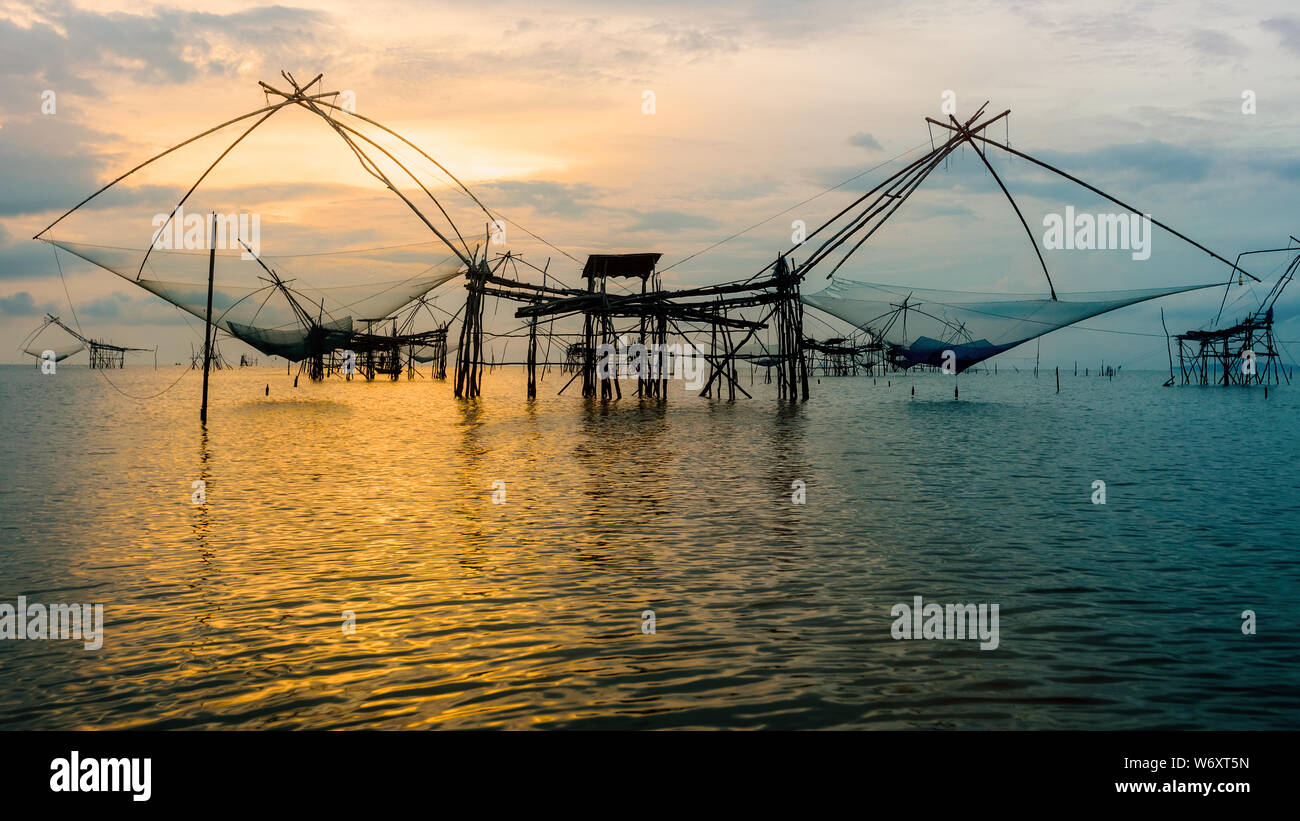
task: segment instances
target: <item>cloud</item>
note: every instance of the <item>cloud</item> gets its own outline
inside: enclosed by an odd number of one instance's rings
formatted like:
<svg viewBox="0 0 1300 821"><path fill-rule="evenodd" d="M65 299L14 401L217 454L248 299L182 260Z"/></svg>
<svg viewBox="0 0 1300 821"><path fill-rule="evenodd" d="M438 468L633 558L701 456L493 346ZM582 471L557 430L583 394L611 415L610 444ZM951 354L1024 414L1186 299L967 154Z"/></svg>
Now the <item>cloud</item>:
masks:
<svg viewBox="0 0 1300 821"><path fill-rule="evenodd" d="M850 145L868 149L868 150L877 151L883 150L881 144L870 134L863 132L859 132L849 137L848 141Z"/></svg>
<svg viewBox="0 0 1300 821"><path fill-rule="evenodd" d="M479 78L487 65L496 73L517 81L539 84L570 83L620 84L632 81L645 81L664 66L694 63L740 51L738 31L726 26L683 26L657 21L647 23L623 19L586 19L574 19L543 29L536 27L517 27L508 31L509 36L498 46L433 51L422 41L385 48L382 62L375 68L375 82L393 88L420 88L452 78Z"/></svg>
<svg viewBox="0 0 1300 821"><path fill-rule="evenodd" d="M80 308L77 313L81 316L93 319L117 319L123 317L123 307L132 304L132 299L122 292L115 292L107 296L96 299Z"/></svg>
<svg viewBox="0 0 1300 821"><path fill-rule="evenodd" d="M70 121L56 121L54 117L14 122L5 131L5 138L0 141L0 168L4 169L5 183L0 189L0 217L56 211L61 213L100 187L100 172L110 159L97 147L110 139L107 135ZM120 186L91 202L87 208L104 208L153 199L163 203L169 197L168 211L180 196L174 189L151 186L132 187Z"/></svg>
<svg viewBox="0 0 1300 821"><path fill-rule="evenodd" d="M1197 183L1205 180L1212 163L1211 152L1176 145L1160 141L1148 141L1143 143L1110 145L1084 152L1071 153L1046 150L1035 152L1037 158L1083 179L1089 174L1105 174L1114 178L1123 177L1126 181L1135 180L1142 185L1172 183Z"/></svg>
<svg viewBox="0 0 1300 821"><path fill-rule="evenodd" d="M919 202L914 204L912 208L908 210L908 217L918 219L925 219L943 217L979 218L976 212L965 206L958 203L948 202L937 203L925 202ZM904 213L900 209L900 215Z"/></svg>
<svg viewBox="0 0 1300 821"><path fill-rule="evenodd" d="M0 314L13 317L38 316L55 309L52 304L37 305L31 294L26 291L21 291L7 297L0 297Z"/></svg>
<svg viewBox="0 0 1300 821"><path fill-rule="evenodd" d="M115 291L87 302L76 303L75 314L83 325L87 336L93 335L90 328L108 325L132 325L175 326L192 325L196 322L202 327L202 320L197 320L152 293L136 290L130 292ZM52 305L41 311L59 313L57 309ZM67 303L63 302L62 307L66 308Z"/></svg>
<svg viewBox="0 0 1300 821"><path fill-rule="evenodd" d="M674 28L659 26L664 38L664 42L669 50L693 58L697 58L738 51L737 30L726 28L709 31L699 28Z"/></svg>
<svg viewBox="0 0 1300 821"><path fill-rule="evenodd" d="M688 192L686 198L693 202L716 200L731 202L746 201L769 197L785 188L785 184L769 176L757 176L745 179L729 178L714 184L693 189Z"/></svg>
<svg viewBox="0 0 1300 821"><path fill-rule="evenodd" d="M1288 16L1280 16L1264 20L1262 24L1265 28L1270 29L1279 36L1279 41L1283 48L1293 53L1300 54L1300 17Z"/></svg>
<svg viewBox="0 0 1300 821"><path fill-rule="evenodd" d="M1300 159L1291 159L1276 165L1273 170L1282 179L1293 182L1300 181Z"/></svg>
<svg viewBox="0 0 1300 821"><path fill-rule="evenodd" d="M715 219L673 210L654 210L652 211L634 211L628 212L636 218L623 229L629 232L672 233L701 229L713 229L721 226Z"/></svg>
<svg viewBox="0 0 1300 821"><path fill-rule="evenodd" d="M476 184L475 193L492 212L498 209L509 217L522 208L528 208L536 214L564 217L581 217L599 205L594 201L604 193L599 187L583 183L574 184L540 180L505 180Z"/></svg>
<svg viewBox="0 0 1300 821"><path fill-rule="evenodd" d="M505 33L507 36L521 34L536 29L537 25L534 21L528 18L519 18Z"/></svg>
<svg viewBox="0 0 1300 821"><path fill-rule="evenodd" d="M1224 32L1204 29L1195 32L1191 35L1190 42L1192 49L1202 55L1202 62L1212 63L1228 61L1233 58L1244 57L1248 52L1247 47L1231 35Z"/></svg>
<svg viewBox="0 0 1300 821"><path fill-rule="evenodd" d="M919 15L914 3L882 2L865 7L861 0L821 0L793 3L765 0L728 7L709 7L694 0L648 5L642 2L610 2L599 4L600 18L587 16L585 6L559 4L543 26L524 16L505 26L499 45L432 52L423 40L385 48L374 79L392 88L421 87L434 81L482 75L484 65L512 80L544 84L582 82L593 84L645 81L669 66L700 63L771 47L787 49L796 44L866 29L868 18L890 19L895 24ZM536 11L532 5L505 3L494 6L494 14L506 15L511 8L525 15Z"/></svg>
<svg viewBox="0 0 1300 821"><path fill-rule="evenodd" d="M52 252L46 244L25 238L12 238L5 236L0 244L0 280L39 278L57 275L57 269Z"/></svg>
<svg viewBox="0 0 1300 821"><path fill-rule="evenodd" d="M285 65L294 65L313 55L318 61L325 44L332 42L329 16L322 11L274 5L223 14L159 8L140 14L117 12L103 14L74 7L70 3L37 3L28 27L0 18L0 85L28 95L37 95L42 87L86 96L99 93L99 83L113 76L124 76L141 83L183 84L202 76L236 76L249 61L262 62L272 54Z"/></svg>

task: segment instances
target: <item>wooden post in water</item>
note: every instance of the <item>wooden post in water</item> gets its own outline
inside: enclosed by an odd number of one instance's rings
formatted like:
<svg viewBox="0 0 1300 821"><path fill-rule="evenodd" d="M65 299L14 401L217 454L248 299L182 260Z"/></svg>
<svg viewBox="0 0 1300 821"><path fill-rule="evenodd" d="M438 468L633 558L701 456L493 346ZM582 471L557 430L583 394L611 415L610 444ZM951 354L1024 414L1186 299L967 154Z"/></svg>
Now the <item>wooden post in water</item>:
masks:
<svg viewBox="0 0 1300 821"><path fill-rule="evenodd" d="M467 271L466 281L467 295L460 331L456 369L454 394L456 398L476 398L480 393L483 368L482 341L483 287L486 276L490 273L485 260L480 260Z"/></svg>
<svg viewBox="0 0 1300 821"><path fill-rule="evenodd" d="M536 387L537 327L537 320L534 316L529 323L529 339L527 355L527 399L536 399Z"/></svg>
<svg viewBox="0 0 1300 821"><path fill-rule="evenodd" d="M1059 365L1056 368L1056 393L1059 394L1060 390Z"/></svg>
<svg viewBox="0 0 1300 821"><path fill-rule="evenodd" d="M201 411L200 415L201 423L206 424L207 416L209 376L211 360L211 348L213 332L212 325L212 312L214 277L217 215L213 211L211 226L209 271L207 295L205 333L203 382Z"/></svg>

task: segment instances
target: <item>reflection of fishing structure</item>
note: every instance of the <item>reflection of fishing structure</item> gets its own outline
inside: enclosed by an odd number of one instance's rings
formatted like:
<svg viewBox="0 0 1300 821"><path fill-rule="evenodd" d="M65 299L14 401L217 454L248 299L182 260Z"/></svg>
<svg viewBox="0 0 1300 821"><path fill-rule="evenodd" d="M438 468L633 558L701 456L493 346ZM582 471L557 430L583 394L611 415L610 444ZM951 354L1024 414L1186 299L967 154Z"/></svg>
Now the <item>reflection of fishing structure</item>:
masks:
<svg viewBox="0 0 1300 821"><path fill-rule="evenodd" d="M21 346L24 352L39 359L45 358L46 351L53 351L53 361L59 362L83 350L89 350L89 368L94 369L120 369L124 367L126 353L151 351L152 349L119 346L87 337L63 323L60 318L48 313L42 324L25 339ZM73 339L52 347L43 347L37 344L37 339L51 326L59 328Z"/></svg>
<svg viewBox="0 0 1300 821"><path fill-rule="evenodd" d="M965 122L926 120L945 131L945 139L862 195L759 271L747 278L691 288L665 287L657 253L591 254L582 265L580 286L569 286L546 265L539 268L515 252L488 254L489 240L472 248L416 167L417 162L435 169L494 226L506 224L447 169L405 137L334 102L338 93L309 93L322 77L302 85L282 71L292 90L283 91L261 82L269 104L210 129L148 160L92 194L36 236L111 271L206 321L205 364L218 329L268 355L284 356L317 380L336 374L372 379L416 374L415 364L433 362L435 375L445 375L447 355L455 351L454 394L470 400L480 395L483 372L501 363L526 367L528 397L536 396L539 364L545 373L552 344L561 343L567 380L560 393L579 380L583 398L622 398L621 377L635 376L637 397L664 399L673 366L670 337L681 351L699 351L709 371L700 396L751 396L738 382L739 361L774 369L782 400L808 399L810 370L851 375L860 369L936 367L955 355L957 372L1074 321L1189 288L1058 295L1032 231L984 151L994 147L1069 179L1134 214L1135 209L1066 173L988 137L986 131L1011 112L984 118L984 106ZM251 132L286 106L309 112L338 135L368 174L397 196L436 238L429 248L374 249L283 257L258 256L241 236L242 254L217 254L220 220L213 213L207 254L149 248L134 250L53 239L47 232L111 185L169 153L234 124L256 118L206 169L171 212L173 218L212 169ZM927 290L835 279L839 270L954 150L969 145L1004 193L1038 255L1050 294L1016 297ZM524 362L499 362L485 353L484 307L488 296L520 303L514 314L526 327L527 353ZM461 311L427 331L414 328L430 290L459 276L467 294ZM400 271L417 259L419 268L398 279L318 288L307 284L302 272ZM804 334L805 303L849 322L857 331L817 343ZM801 296L801 285L810 272L827 268L833 284L815 295ZM608 351L624 339L645 352L626 370ZM581 331L555 331L557 320L581 321ZM203 229L202 216L185 216L185 231ZM1154 219L1152 224L1231 264ZM458 344L449 346L449 325L459 317Z"/></svg>
<svg viewBox="0 0 1300 821"><path fill-rule="evenodd" d="M1273 335L1274 306L1283 291L1292 280L1300 261L1300 241L1292 237L1287 247L1243 252L1238 257L1254 254L1287 253L1295 254L1286 265L1282 273L1253 312L1231 326L1206 330L1192 330L1172 337L1178 344L1178 365L1183 384L1220 385L1280 384L1284 378L1289 385L1290 376L1281 364L1279 351ZM1170 358L1171 373L1166 385L1175 383L1172 354ZM1216 321L1222 316L1222 305Z"/></svg>

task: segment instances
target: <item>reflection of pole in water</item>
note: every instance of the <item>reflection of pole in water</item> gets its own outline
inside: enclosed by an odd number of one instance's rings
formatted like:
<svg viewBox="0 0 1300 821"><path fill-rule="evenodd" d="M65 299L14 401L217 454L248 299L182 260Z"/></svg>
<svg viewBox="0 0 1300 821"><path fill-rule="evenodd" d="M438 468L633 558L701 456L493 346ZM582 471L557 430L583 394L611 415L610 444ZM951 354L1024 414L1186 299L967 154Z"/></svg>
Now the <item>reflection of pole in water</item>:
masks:
<svg viewBox="0 0 1300 821"><path fill-rule="evenodd" d="M200 429L199 456L199 479L197 483L203 494L201 502L195 502L192 498L192 504L196 508L195 537L201 549L201 557L206 561L211 554L207 539L211 526L207 501L207 492L209 488L210 476L208 434L205 425Z"/></svg>

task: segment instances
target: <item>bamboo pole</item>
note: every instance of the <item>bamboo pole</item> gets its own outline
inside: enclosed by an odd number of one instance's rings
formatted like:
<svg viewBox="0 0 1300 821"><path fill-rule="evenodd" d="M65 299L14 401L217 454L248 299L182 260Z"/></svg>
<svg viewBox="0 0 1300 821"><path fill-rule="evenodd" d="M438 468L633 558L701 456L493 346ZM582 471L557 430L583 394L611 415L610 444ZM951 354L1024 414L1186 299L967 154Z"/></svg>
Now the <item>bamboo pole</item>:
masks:
<svg viewBox="0 0 1300 821"><path fill-rule="evenodd" d="M209 374L211 362L213 329L212 328L212 312L214 281L217 215L213 211L212 216L210 243L210 251L205 328L204 364L201 411L200 416L201 423L205 425L207 420L209 385Z"/></svg>

